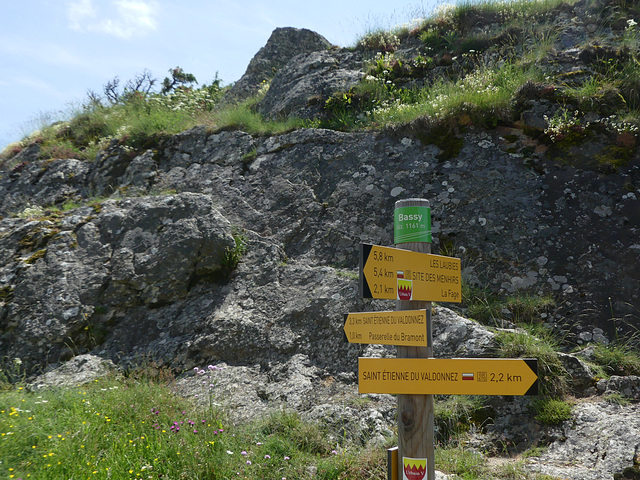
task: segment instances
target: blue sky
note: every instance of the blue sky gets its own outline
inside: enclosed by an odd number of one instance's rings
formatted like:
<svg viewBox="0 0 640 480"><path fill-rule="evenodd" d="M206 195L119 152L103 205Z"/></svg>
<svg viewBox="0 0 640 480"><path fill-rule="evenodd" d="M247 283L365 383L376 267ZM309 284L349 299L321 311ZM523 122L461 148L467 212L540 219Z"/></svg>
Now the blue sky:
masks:
<svg viewBox="0 0 640 480"><path fill-rule="evenodd" d="M392 1L376 0L302 2L298 0L174 0L4 0L0 9L0 149L38 128L43 121L57 118L61 112L68 112L84 100L89 89L100 93L104 84L117 76L123 83L147 69L160 81L167 75L169 69L178 66L195 75L200 83L209 83L218 75L225 85L238 80L243 74L250 60L267 41L272 31L278 27L306 28L318 32L336 46L351 46L367 31L394 26L431 13L437 0Z"/></svg>

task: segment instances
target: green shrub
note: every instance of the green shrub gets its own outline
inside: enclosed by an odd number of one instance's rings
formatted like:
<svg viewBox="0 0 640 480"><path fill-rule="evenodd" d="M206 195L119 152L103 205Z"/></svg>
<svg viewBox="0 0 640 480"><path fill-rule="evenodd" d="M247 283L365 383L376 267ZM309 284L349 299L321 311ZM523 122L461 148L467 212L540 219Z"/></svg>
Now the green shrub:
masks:
<svg viewBox="0 0 640 480"><path fill-rule="evenodd" d="M629 342L615 342L608 344L595 344L593 355L596 363L604 368L605 373L609 375L618 375L622 376L635 375L640 375L640 351Z"/></svg>
<svg viewBox="0 0 640 480"><path fill-rule="evenodd" d="M487 409L484 397L477 396L456 395L443 397L439 395L434 403L434 422L437 429L437 441L447 443L451 440L456 438L467 432L475 425L481 425L488 417Z"/></svg>
<svg viewBox="0 0 640 480"><path fill-rule="evenodd" d="M534 410L536 415L536 419L540 422L547 425L557 425L572 418L572 405L566 401L552 398L542 398L534 403Z"/></svg>
<svg viewBox="0 0 640 480"><path fill-rule="evenodd" d="M561 397L568 392L567 383L567 373L559 358L557 353L559 349L558 342L545 327L528 326L514 331L500 331L496 332L497 352L498 356L504 358L530 358L538 360L538 366L539 390L540 394L555 397Z"/></svg>
<svg viewBox="0 0 640 480"><path fill-rule="evenodd" d="M157 143L164 136L178 133L203 122L202 118L211 112L224 92L217 77L211 84L196 88L186 86L196 81L194 77L177 68L170 70L174 80L167 80L162 93L154 93L152 89L155 82L148 72L130 81L121 89L117 78L107 83L104 88L104 97L90 91L84 105L70 108L64 115L56 115L21 144L20 148L36 140L41 144L40 158L74 158L82 160L93 160L98 151L107 147L114 138L123 140L126 145L139 149L146 148ZM58 121L62 117L68 121ZM8 158L9 154L2 155Z"/></svg>
<svg viewBox="0 0 640 480"><path fill-rule="evenodd" d="M222 255L221 264L224 276L228 277L232 271L236 269L242 257L246 252L246 235L240 228L233 228L234 247L226 247Z"/></svg>

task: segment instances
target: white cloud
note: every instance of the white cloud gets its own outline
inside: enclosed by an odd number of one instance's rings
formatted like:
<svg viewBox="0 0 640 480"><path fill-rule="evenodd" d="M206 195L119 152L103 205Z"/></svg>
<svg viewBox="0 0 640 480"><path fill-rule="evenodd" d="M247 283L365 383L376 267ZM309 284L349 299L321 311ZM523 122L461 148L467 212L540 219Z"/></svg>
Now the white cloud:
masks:
<svg viewBox="0 0 640 480"><path fill-rule="evenodd" d="M67 15L71 29L82 32L97 32L115 36L123 39L127 39L137 36L142 36L157 29L157 23L156 19L158 7L154 0L114 0L105 10L98 10L92 0L72 0L68 5Z"/></svg>
<svg viewBox="0 0 640 480"><path fill-rule="evenodd" d="M86 22L93 19L97 16L97 12L91 1L93 0L77 0L73 2L68 3L68 10L67 15L69 19L71 28L75 30L81 31L86 24Z"/></svg>

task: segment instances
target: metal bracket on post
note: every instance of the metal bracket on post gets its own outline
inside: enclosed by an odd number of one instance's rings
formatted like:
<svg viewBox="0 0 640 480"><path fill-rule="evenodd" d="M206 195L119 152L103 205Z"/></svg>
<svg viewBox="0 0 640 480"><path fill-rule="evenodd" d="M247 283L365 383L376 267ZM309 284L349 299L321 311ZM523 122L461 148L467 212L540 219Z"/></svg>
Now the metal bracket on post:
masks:
<svg viewBox="0 0 640 480"><path fill-rule="evenodd" d="M398 480L398 447L394 447L387 450L387 480Z"/></svg>

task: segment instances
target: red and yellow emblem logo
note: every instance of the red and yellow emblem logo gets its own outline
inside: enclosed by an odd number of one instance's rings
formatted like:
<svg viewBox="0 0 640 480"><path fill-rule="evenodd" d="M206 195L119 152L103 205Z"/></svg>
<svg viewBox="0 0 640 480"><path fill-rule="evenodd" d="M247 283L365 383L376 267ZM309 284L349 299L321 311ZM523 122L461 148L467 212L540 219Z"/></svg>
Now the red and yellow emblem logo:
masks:
<svg viewBox="0 0 640 480"><path fill-rule="evenodd" d="M412 300L413 288L413 282L409 278L405 278L405 271L397 271L397 300L404 300L408 301ZM411 277L408 274L407 277Z"/></svg>
<svg viewBox="0 0 640 480"><path fill-rule="evenodd" d="M404 457L403 460L403 480L423 480L426 476L426 467L427 459L419 459Z"/></svg>

